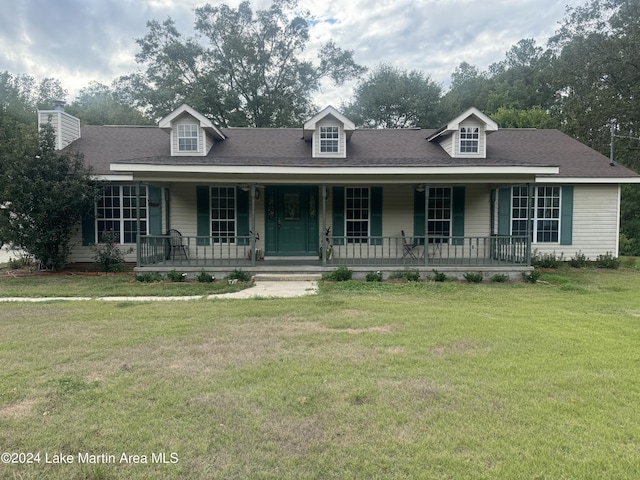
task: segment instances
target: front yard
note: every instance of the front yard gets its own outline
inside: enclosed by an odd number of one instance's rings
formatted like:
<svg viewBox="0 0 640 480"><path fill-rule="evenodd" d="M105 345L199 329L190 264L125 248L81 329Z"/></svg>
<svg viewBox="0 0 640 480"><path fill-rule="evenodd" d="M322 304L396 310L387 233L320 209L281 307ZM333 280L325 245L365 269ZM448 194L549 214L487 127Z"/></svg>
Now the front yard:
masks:
<svg viewBox="0 0 640 480"><path fill-rule="evenodd" d="M0 477L28 479L228 479L235 478L296 479L370 478L483 479L505 478L630 479L640 478L640 426L638 419L640 352L640 271L627 269L614 271L572 270L544 273L539 284L389 283L342 282L321 285L320 294L303 298L139 303L62 302L1 304L0 317L0 452L24 453L1 457L17 463L0 463Z"/></svg>

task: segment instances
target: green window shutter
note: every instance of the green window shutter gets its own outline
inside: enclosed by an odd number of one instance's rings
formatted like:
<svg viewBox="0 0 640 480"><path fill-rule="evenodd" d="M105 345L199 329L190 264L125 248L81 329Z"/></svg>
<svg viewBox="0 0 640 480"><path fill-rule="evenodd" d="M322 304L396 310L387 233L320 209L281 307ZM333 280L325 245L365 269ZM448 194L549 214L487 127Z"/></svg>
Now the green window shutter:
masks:
<svg viewBox="0 0 640 480"><path fill-rule="evenodd" d="M420 192L414 189L414 228L413 230L414 242L424 246L424 238L426 235L425 210L425 191ZM418 242L414 241L419 238Z"/></svg>
<svg viewBox="0 0 640 480"><path fill-rule="evenodd" d="M383 188L381 187L371 187L370 190L371 201L370 224L370 235L373 237L382 237L382 232ZM371 245L382 245L382 238L371 239Z"/></svg>
<svg viewBox="0 0 640 480"><path fill-rule="evenodd" d="M149 185L148 188L148 197L147 201L149 212L149 235L162 235L162 192L160 187Z"/></svg>
<svg viewBox="0 0 640 480"><path fill-rule="evenodd" d="M197 224L197 237L210 237L211 233L211 224L210 219L211 215L210 186L197 186L196 189ZM197 238L197 245L206 246L210 245L210 238Z"/></svg>
<svg viewBox="0 0 640 480"><path fill-rule="evenodd" d="M507 236L511 234L511 190L510 186L505 188L500 188L498 196L498 235Z"/></svg>
<svg viewBox="0 0 640 480"><path fill-rule="evenodd" d="M561 218L560 245L572 245L572 231L573 223L572 225L573 210L574 186L562 186L562 200L560 216Z"/></svg>
<svg viewBox="0 0 640 480"><path fill-rule="evenodd" d="M344 187L333 187L332 192L333 211L332 234L335 237L344 237L345 217L345 191ZM337 245L344 245L344 238L337 238L332 241Z"/></svg>
<svg viewBox="0 0 640 480"><path fill-rule="evenodd" d="M452 188L452 229L451 233L452 237L464 237L465 229L464 230L465 214L465 186L457 186ZM464 245L464 238L452 238L452 245Z"/></svg>
<svg viewBox="0 0 640 480"><path fill-rule="evenodd" d="M241 237L245 237L249 235L249 213L250 207L249 203L250 193L249 191L244 191L240 188L236 188L236 196L237 200L236 205L236 216L237 220L236 229L236 234ZM248 244L248 238L242 238L237 240L239 245L244 245Z"/></svg>
<svg viewBox="0 0 640 480"><path fill-rule="evenodd" d="M81 226L82 240L82 245L87 247L96 243L96 224L95 211L96 210L92 209L91 213L87 214L82 220Z"/></svg>

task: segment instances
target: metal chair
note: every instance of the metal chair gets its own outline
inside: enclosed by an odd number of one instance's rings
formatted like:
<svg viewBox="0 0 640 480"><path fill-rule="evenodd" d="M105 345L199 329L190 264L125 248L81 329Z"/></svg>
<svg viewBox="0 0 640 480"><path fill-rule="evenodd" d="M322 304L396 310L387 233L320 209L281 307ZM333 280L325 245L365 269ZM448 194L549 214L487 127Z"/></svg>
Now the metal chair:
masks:
<svg viewBox="0 0 640 480"><path fill-rule="evenodd" d="M402 237L403 251L403 258L409 257L413 259L417 259L417 258L413 250L416 248L416 245L408 243L405 234L404 230L401 230Z"/></svg>
<svg viewBox="0 0 640 480"><path fill-rule="evenodd" d="M185 256L184 257L188 260L188 256L187 249L184 243L182 235L177 229L171 229L167 232L167 236L168 252L166 257L167 261L170 257L174 261L176 252L177 251Z"/></svg>

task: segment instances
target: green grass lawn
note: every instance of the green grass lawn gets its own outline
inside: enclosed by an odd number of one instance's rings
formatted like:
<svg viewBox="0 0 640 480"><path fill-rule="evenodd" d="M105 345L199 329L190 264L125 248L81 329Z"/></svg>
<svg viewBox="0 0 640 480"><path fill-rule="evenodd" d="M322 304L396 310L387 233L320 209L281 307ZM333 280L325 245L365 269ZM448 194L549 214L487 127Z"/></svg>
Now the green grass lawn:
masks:
<svg viewBox="0 0 640 480"><path fill-rule="evenodd" d="M14 277L6 275L0 277L0 297L84 297L125 296L179 296L202 295L233 292L246 288L246 285L240 284L231 285L223 279L212 283L200 283L193 280L186 282L171 282L165 281L148 283L137 281L134 274L121 275L101 274L97 276L89 276L74 274L65 274L61 275L41 275Z"/></svg>
<svg viewBox="0 0 640 480"><path fill-rule="evenodd" d="M490 284L438 283L382 284L351 282L322 285L319 295L292 299L262 299L148 303L50 302L42 304L13 303L0 305L0 452L40 452L40 463L25 465L0 464L0 478L23 479L415 479L640 479L640 271L626 269L617 271L567 270L542 275L543 284ZM44 464L45 455L72 455L73 465ZM122 454L139 456L149 464L123 463ZM166 463L156 463L164 452Z"/></svg>

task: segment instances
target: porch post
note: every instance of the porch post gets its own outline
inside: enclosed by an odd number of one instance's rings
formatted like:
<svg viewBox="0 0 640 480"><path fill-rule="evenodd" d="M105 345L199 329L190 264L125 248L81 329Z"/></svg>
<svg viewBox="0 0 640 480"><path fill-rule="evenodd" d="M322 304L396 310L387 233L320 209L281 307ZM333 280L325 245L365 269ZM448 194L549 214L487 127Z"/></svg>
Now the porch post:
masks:
<svg viewBox="0 0 640 480"><path fill-rule="evenodd" d="M531 215L533 208L537 208L534 204L534 190L535 186L530 183L527 183L528 202L527 215L527 232L526 255L526 262L527 266L531 266L532 251L531 253L532 245L532 231L531 227L532 219L532 215Z"/></svg>
<svg viewBox="0 0 640 480"><path fill-rule="evenodd" d="M251 244L251 265L255 267L256 261L256 236L255 201L256 185L251 183L250 188L250 222Z"/></svg>
<svg viewBox="0 0 640 480"><path fill-rule="evenodd" d="M136 264L139 268L141 265L141 249L140 232L141 234L140 227L140 181L136 185Z"/></svg>
<svg viewBox="0 0 640 480"><path fill-rule="evenodd" d="M328 245L326 241L326 237L324 234L326 231L326 209L327 193L327 189L326 185L321 185L322 207L322 237L320 243L322 246L322 258L321 258L323 266L326 266L327 255L327 251Z"/></svg>
<svg viewBox="0 0 640 480"><path fill-rule="evenodd" d="M425 266L429 266L429 238L428 234L429 208L429 194L430 188L428 184L424 184L425 192L425 205L424 236L424 258Z"/></svg>

